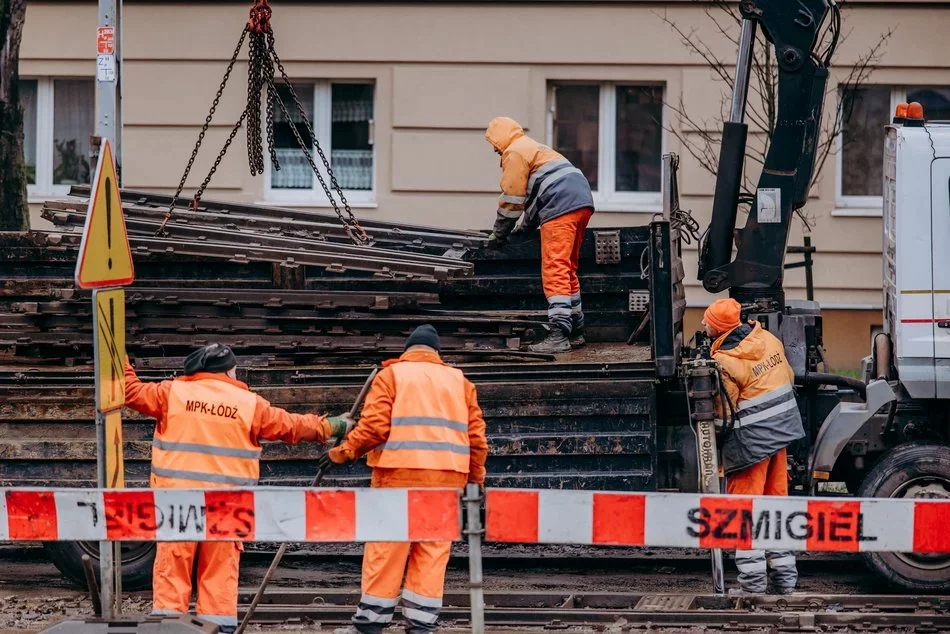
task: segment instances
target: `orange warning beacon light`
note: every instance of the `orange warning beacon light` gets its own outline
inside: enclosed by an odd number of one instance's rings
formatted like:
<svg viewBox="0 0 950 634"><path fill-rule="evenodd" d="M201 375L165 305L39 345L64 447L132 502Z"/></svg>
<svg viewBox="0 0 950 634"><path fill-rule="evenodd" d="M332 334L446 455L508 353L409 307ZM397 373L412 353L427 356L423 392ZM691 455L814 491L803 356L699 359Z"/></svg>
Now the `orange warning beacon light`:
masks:
<svg viewBox="0 0 950 634"><path fill-rule="evenodd" d="M909 104L905 102L902 102L897 105L895 113L895 118L905 119L907 116Z"/></svg>
<svg viewBox="0 0 950 634"><path fill-rule="evenodd" d="M924 113L922 105L918 102L912 102L907 105L907 109L906 118L916 120L924 120Z"/></svg>

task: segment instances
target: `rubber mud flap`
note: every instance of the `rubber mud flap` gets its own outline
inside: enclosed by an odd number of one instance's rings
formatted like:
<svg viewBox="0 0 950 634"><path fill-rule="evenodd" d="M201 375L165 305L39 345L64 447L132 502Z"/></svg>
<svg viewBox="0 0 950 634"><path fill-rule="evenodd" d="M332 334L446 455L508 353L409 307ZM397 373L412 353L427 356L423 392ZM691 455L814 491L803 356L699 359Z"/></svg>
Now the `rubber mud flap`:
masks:
<svg viewBox="0 0 950 634"><path fill-rule="evenodd" d="M857 493L859 497L939 499L950 499L950 447L919 441L897 446L882 457L866 476ZM906 590L917 592L945 592L950 590L950 555L877 552L862 553L869 567L891 584Z"/></svg>
<svg viewBox="0 0 950 634"><path fill-rule="evenodd" d="M63 542L45 542L44 547L51 561L64 576L77 585L85 588L86 584L81 557L87 553L93 560L97 583L101 583L98 550L98 543L90 542ZM151 588L152 567L155 555L155 542L129 542L123 544L122 557L122 582L124 591L147 590Z"/></svg>

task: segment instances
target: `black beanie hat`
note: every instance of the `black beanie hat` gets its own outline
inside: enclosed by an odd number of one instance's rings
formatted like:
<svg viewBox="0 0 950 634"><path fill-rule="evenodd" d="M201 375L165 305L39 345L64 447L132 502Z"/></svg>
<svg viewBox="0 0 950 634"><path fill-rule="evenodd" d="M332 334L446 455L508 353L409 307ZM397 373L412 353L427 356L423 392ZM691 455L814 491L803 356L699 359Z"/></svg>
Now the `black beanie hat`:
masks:
<svg viewBox="0 0 950 634"><path fill-rule="evenodd" d="M416 328L408 338L406 342L405 349L409 348L416 345L424 345L439 351L441 350L439 335L433 326L426 324Z"/></svg>
<svg viewBox="0 0 950 634"><path fill-rule="evenodd" d="M190 375L201 372L225 373L237 365L235 357L231 349L227 346L217 343L213 343L191 353L184 361L184 371L186 375Z"/></svg>

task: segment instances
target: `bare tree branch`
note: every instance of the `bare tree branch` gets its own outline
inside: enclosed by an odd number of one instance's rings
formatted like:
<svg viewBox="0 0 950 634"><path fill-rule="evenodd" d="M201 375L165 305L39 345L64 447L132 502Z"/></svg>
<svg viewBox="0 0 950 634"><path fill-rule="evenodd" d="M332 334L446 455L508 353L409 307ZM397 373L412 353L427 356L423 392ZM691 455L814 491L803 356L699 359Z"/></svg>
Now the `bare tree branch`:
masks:
<svg viewBox="0 0 950 634"><path fill-rule="evenodd" d="M677 104L664 104L674 115L665 127L705 171L715 176L718 171L719 132L727 118L734 81L733 62L720 60L715 52L726 42L732 50L738 45L741 19L733 4L722 0L703 2L704 12L712 26L715 39L704 40L699 29L686 30L665 14L656 14L679 38L688 51L710 69L712 77L721 87L719 117L711 121L697 120L687 112L682 97ZM759 30L752 59L746 114L751 133L760 132L765 134L750 134L747 149L747 165L756 173L764 164L778 120L778 68L773 49ZM854 99L845 98L865 86L882 59L885 47L895 31L891 28L881 34L874 44L851 65L845 78L827 89L826 101L835 113L823 119L816 142L815 168L812 175L811 187L817 184L829 157L845 146L844 131L852 113ZM836 45L841 46L848 34L838 34L838 41L831 41L839 25L829 20L820 33L817 57L832 64ZM748 169L744 169L741 197L747 202L757 187ZM814 220L798 209L797 214L807 230L813 226Z"/></svg>

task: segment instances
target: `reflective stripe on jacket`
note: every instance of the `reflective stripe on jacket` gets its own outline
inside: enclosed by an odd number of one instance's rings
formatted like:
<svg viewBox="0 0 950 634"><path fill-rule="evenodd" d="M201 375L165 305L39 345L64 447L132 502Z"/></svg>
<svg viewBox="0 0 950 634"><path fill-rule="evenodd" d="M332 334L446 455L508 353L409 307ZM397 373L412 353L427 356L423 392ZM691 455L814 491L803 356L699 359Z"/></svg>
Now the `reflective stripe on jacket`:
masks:
<svg viewBox="0 0 950 634"><path fill-rule="evenodd" d="M126 406L157 420L153 442L151 486L157 488L186 488L248 486L256 483L259 476L260 440L268 440L295 443L306 441L326 442L332 436L327 417L311 414L295 414L271 405L267 400L249 391L246 384L223 374L202 372L165 381L146 383L140 381L131 365L126 360Z"/></svg>
<svg viewBox="0 0 950 634"><path fill-rule="evenodd" d="M712 349L712 356L722 367L724 385L736 409L734 429L726 434L722 448L724 469L727 474L747 468L777 453L805 435L804 429L793 386L794 372L786 359L782 342L755 322L754 325L743 324L718 338Z"/></svg>
<svg viewBox="0 0 950 634"><path fill-rule="evenodd" d="M440 470L468 474L470 449L468 433L468 409L466 399L464 374L457 369L441 364L418 362L402 362L391 365L395 380L396 394L392 407L390 434L385 443L367 456L367 464L373 467Z"/></svg>
<svg viewBox="0 0 950 634"><path fill-rule="evenodd" d="M152 453L152 486L177 488L205 486L211 487L256 485L259 478L260 445L253 441L251 434L256 405L255 395L234 385L213 379L195 381L177 381L172 384L169 394L167 423L163 431L154 435Z"/></svg>
<svg viewBox="0 0 950 634"><path fill-rule="evenodd" d="M593 208L593 200L589 182L582 172L571 164L563 155L525 135L522 127L511 118L499 117L491 121L486 132L486 138L501 154L502 175L498 211L498 222L513 226L518 217L525 213L524 225L530 228L536 227L560 216L585 207Z"/></svg>

